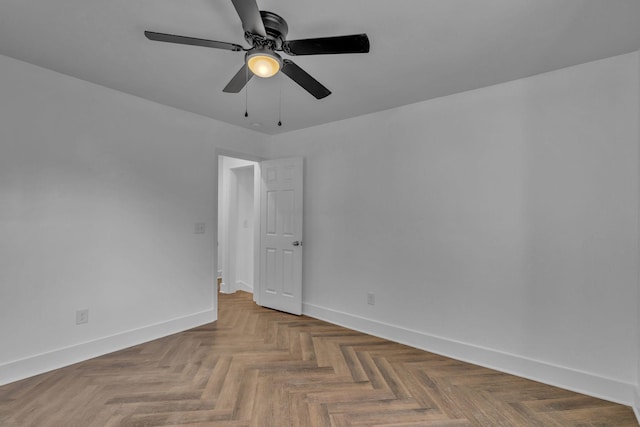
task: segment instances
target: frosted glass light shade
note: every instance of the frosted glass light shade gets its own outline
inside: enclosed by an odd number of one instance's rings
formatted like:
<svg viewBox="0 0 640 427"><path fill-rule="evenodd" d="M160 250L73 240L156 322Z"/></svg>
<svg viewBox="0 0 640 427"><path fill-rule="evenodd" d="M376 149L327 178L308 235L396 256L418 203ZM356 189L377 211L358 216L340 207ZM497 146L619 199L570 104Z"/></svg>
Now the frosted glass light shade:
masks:
<svg viewBox="0 0 640 427"><path fill-rule="evenodd" d="M266 78L274 76L280 70L282 62L278 54L274 52L265 49L257 51L247 56L247 65L253 74L259 77Z"/></svg>

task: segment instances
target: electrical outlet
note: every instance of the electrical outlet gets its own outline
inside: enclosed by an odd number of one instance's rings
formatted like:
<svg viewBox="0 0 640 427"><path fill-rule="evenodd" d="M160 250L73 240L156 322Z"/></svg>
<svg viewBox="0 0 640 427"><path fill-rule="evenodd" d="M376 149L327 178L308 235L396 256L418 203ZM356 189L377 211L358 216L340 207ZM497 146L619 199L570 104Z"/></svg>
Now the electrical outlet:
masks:
<svg viewBox="0 0 640 427"><path fill-rule="evenodd" d="M204 234L205 232L205 223L201 222L197 223L195 223L194 232L194 234Z"/></svg>
<svg viewBox="0 0 640 427"><path fill-rule="evenodd" d="M367 296L367 304L371 305L375 305L375 294L373 293L368 293Z"/></svg>
<svg viewBox="0 0 640 427"><path fill-rule="evenodd" d="M82 310L77 310L76 313L76 324L83 324L88 323L88 309L84 309Z"/></svg>

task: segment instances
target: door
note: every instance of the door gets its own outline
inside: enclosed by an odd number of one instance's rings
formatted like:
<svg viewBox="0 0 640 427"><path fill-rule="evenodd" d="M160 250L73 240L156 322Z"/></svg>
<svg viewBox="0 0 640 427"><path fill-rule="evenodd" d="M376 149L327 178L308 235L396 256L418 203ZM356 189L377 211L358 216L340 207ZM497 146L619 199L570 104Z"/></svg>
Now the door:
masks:
<svg viewBox="0 0 640 427"><path fill-rule="evenodd" d="M302 311L302 221L303 199L302 187L303 179L303 158L289 158L261 162L260 232L260 278L259 303L263 306L299 315Z"/></svg>

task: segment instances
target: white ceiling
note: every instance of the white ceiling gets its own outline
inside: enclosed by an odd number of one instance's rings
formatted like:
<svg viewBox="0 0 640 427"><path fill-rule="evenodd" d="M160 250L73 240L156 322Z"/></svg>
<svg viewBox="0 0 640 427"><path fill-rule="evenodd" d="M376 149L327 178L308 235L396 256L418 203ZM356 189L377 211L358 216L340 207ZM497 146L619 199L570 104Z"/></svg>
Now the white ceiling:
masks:
<svg viewBox="0 0 640 427"><path fill-rule="evenodd" d="M242 65L244 53L149 41L142 34L147 30L236 43L246 46L240 21L230 0L0 0L0 54L8 56L130 94L236 125L271 134L317 125L515 79L640 49L640 0L271 0L258 0L259 8L281 14L289 24L288 40L366 32L372 42L369 54L289 57L334 93L318 101L282 74L272 79L251 79L248 92L249 117L245 119L245 93L227 94L221 90ZM281 90L283 127L277 126Z"/></svg>

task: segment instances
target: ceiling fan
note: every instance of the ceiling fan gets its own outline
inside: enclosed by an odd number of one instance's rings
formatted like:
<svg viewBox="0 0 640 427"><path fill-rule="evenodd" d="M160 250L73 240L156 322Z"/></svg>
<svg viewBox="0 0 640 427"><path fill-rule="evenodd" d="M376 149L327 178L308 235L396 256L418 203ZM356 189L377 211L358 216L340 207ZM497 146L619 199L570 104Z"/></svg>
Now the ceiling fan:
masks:
<svg viewBox="0 0 640 427"><path fill-rule="evenodd" d="M145 36L150 40L206 47L235 51L245 51L245 63L222 91L229 93L239 93L254 75L264 78L271 77L281 71L316 98L321 99L331 94L329 90L291 60L282 58L277 52L283 52L290 56L332 54L365 53L369 52L370 44L366 34L361 34L294 40L286 40L288 26L285 20L275 13L259 10L255 0L231 0L241 20L245 39L253 47L246 49L237 44L182 36L149 31L145 31Z"/></svg>

